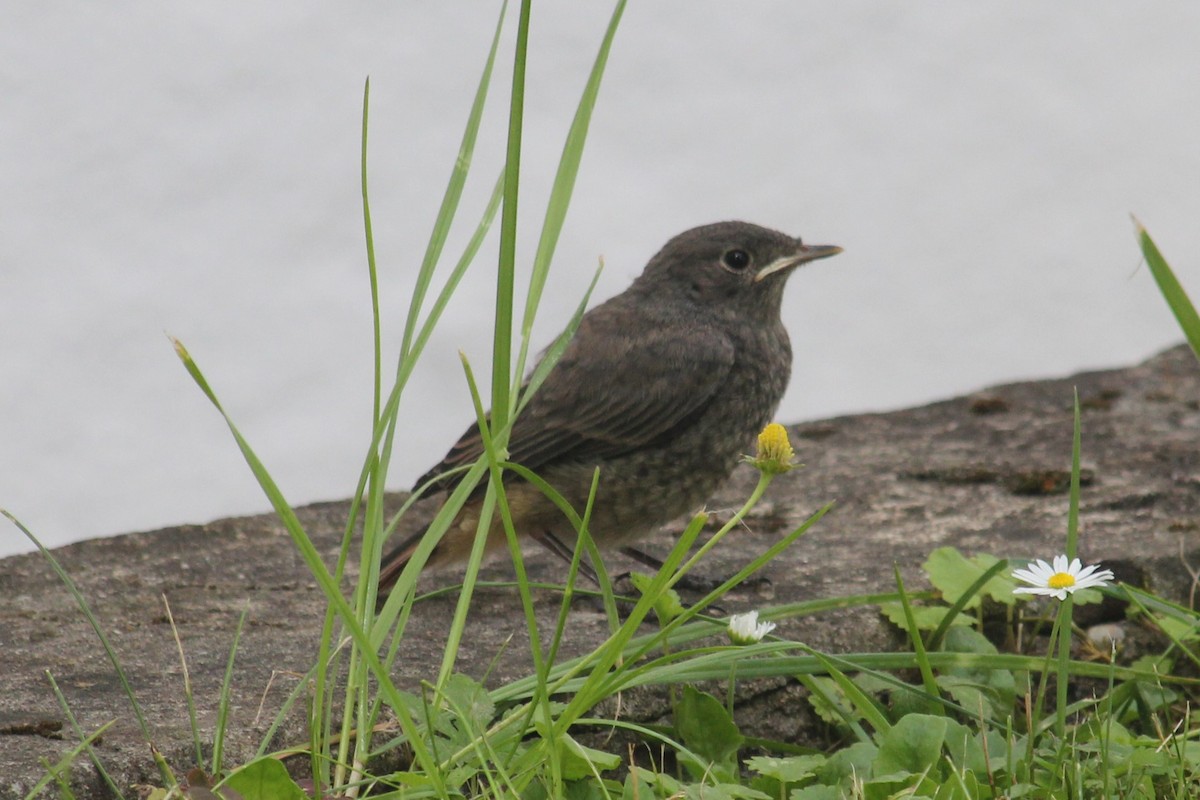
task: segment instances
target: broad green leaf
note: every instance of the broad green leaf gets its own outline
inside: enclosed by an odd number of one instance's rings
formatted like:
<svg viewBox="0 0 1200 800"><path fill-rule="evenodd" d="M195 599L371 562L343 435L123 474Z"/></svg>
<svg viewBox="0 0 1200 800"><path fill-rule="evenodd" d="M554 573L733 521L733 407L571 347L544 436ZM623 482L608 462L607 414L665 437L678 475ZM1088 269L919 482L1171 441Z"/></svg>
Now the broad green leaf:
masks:
<svg viewBox="0 0 1200 800"><path fill-rule="evenodd" d="M665 626L685 611L680 597L674 589L667 589L653 597L653 608L661 626ZM652 591L653 578L643 573L633 572L628 575L631 582L641 595L646 595Z"/></svg>
<svg viewBox="0 0 1200 800"><path fill-rule="evenodd" d="M1016 683L1011 671L1004 669L989 669L977 667L956 667L946 668L938 679L938 684L952 695L956 702L973 715L988 713L1002 720L1012 710L1016 695ZM943 651L989 655L997 654L996 648L980 633L972 628L952 628L947 634L943 647Z"/></svg>
<svg viewBox="0 0 1200 800"><path fill-rule="evenodd" d="M877 757L880 749L874 744L869 742L859 742L840 750L829 757L824 767L818 770L818 777L823 784L836 785L853 778L861 779L870 774L871 766Z"/></svg>
<svg viewBox="0 0 1200 800"><path fill-rule="evenodd" d="M899 773L919 774L931 769L936 769L950 720L944 717L920 714L911 714L904 717L889 730L879 737L879 753L874 762L872 775L883 776Z"/></svg>
<svg viewBox="0 0 1200 800"><path fill-rule="evenodd" d="M484 729L490 724L495 714L495 705L486 689L476 681L462 673L454 673L447 681L443 689L443 694L448 705L464 718L470 722L473 729L477 731Z"/></svg>
<svg viewBox="0 0 1200 800"><path fill-rule="evenodd" d="M1196 627L1195 620L1185 620L1165 615L1155 615L1155 623L1160 626L1168 637L1178 642L1187 642L1194 641L1200 634Z"/></svg>
<svg viewBox="0 0 1200 800"><path fill-rule="evenodd" d="M945 606L912 606L912 613L918 629L923 630L935 630L942 624L945 617L949 611ZM907 619L901 602L879 604L879 609L887 618L891 622L898 627L907 628ZM973 624L974 620L970 617L960 612L955 617L950 624L956 626L968 626Z"/></svg>
<svg viewBox="0 0 1200 800"><path fill-rule="evenodd" d="M987 554L979 554L969 559L952 547L943 547L933 551L923 566L932 583L943 595L946 602L953 604L990 568L1001 560ZM1012 591L1017 585L1008 575L994 575L977 594L969 599L965 605L969 608L978 608L982 595L987 595L998 602L1011 605L1015 602Z"/></svg>
<svg viewBox="0 0 1200 800"><path fill-rule="evenodd" d="M237 792L245 800L308 800L308 796L291 778L282 763L274 758L264 757L251 762L240 768L223 781L218 789L227 788Z"/></svg>
<svg viewBox="0 0 1200 800"><path fill-rule="evenodd" d="M823 785L815 785L801 789L795 790L788 796L788 800L842 800L846 796L841 789L835 786Z"/></svg>
<svg viewBox="0 0 1200 800"><path fill-rule="evenodd" d="M894 800L894 798L905 798L905 800L931 800L938 788L938 783L922 773L912 773L901 770L874 778L864 783L861 796L866 800Z"/></svg>
<svg viewBox="0 0 1200 800"><path fill-rule="evenodd" d="M568 780L576 780L591 776L596 772L617 769L622 763L621 756L584 746L569 735L564 734L559 738L563 746L560 751L563 756L561 766L563 777Z"/></svg>
<svg viewBox="0 0 1200 800"><path fill-rule="evenodd" d="M735 765L738 750L744 742L744 738L723 704L711 695L700 691L689 685L685 685L680 700L675 709L675 728L684 745L696 755L716 765Z"/></svg>
<svg viewBox="0 0 1200 800"><path fill-rule="evenodd" d="M815 754L778 758L762 756L752 757L746 761L746 766L751 770L764 776L773 778L782 783L794 783L815 776L817 769L824 765L827 759L825 755Z"/></svg>

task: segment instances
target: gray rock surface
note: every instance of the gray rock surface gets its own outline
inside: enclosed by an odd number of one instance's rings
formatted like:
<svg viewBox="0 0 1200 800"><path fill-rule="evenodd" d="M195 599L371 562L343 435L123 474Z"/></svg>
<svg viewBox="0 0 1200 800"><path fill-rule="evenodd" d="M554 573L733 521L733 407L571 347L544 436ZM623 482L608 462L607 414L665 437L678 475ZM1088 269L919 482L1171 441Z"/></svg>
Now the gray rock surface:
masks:
<svg viewBox="0 0 1200 800"><path fill-rule="evenodd" d="M715 576L731 571L831 499L835 510L764 571L769 583L727 597L726 610L892 589L893 562L913 588L921 588L919 566L934 548L951 544L968 554L1048 558L1062 549L1065 536L1073 386L1083 405L1083 463L1088 472L1081 503L1081 557L1112 567L1118 576L1187 603L1193 589L1192 568L1200 559L1200 368L1189 350L1180 346L1132 368L999 387L974 395L893 413L857 415L798 425L790 429L803 468L779 477L744 529L730 534L704 569ZM234 677L227 763L252 755L276 709L313 659L325 604L282 527L270 514L83 542L56 551L108 634L129 676L159 749L181 777L194 763L179 657L162 601L168 599L186 654L203 737L211 738L220 686L239 615L248 610ZM96 751L124 793L133 784L157 782L157 773L121 688L92 630L44 560L35 553L0 562L0 798L21 797L43 773L40 760L55 762L77 742L44 677L52 672L84 732L115 719ZM464 672L481 677L500 652L489 680L494 685L530 671L519 599L507 588L485 588L475 597L476 614L459 664ZM788 620L778 632L832 652L886 648L898 640L874 611L861 609ZM757 734L803 740L809 712L796 686L783 682L739 682L741 723ZM453 598L445 596L423 603L412 622L396 677L402 689L436 673ZM300 518L330 564L335 557L348 504L334 501L299 509ZM584 603L573 610L563 657L586 651L605 634L603 617ZM718 519L740 505L755 477L743 467L709 505ZM665 690L650 689L625 700L624 716L651 720L667 713ZM72 779L80 798L109 797L86 758L78 760ZM531 576L551 580L561 577L561 564L541 551L529 553ZM304 728L294 714L275 743L304 741ZM665 554L674 527L668 526L647 549ZM486 569L489 578L504 579L511 569L497 562ZM557 610L557 596L543 596L546 620Z"/></svg>

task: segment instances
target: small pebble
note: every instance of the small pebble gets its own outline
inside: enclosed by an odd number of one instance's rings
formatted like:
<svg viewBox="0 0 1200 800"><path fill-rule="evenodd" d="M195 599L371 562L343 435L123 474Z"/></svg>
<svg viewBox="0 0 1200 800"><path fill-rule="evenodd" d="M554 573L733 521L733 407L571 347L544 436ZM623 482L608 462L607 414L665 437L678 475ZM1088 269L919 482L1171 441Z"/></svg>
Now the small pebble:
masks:
<svg viewBox="0 0 1200 800"><path fill-rule="evenodd" d="M1124 625L1120 623L1103 623L1092 626L1087 629L1088 640L1098 647L1108 648L1115 644L1120 644L1126 637Z"/></svg>

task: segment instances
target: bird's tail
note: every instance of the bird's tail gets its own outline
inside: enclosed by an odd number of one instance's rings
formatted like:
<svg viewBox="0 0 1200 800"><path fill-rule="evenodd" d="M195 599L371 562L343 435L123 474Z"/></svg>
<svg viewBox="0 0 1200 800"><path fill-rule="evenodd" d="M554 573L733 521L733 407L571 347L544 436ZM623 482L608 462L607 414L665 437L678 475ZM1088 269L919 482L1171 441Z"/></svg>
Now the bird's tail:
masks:
<svg viewBox="0 0 1200 800"><path fill-rule="evenodd" d="M479 510L477 501L468 501L434 547L423 569L435 569L466 559L474 544ZM381 607L395 584L429 530L428 524L407 537L381 557L377 593L377 607ZM503 543L502 536L495 543Z"/></svg>
<svg viewBox="0 0 1200 800"><path fill-rule="evenodd" d="M377 594L377 610L383 606L400 575L408 563L428 529L425 527L405 538L381 558ZM435 549L430 561L436 560L437 548Z"/></svg>

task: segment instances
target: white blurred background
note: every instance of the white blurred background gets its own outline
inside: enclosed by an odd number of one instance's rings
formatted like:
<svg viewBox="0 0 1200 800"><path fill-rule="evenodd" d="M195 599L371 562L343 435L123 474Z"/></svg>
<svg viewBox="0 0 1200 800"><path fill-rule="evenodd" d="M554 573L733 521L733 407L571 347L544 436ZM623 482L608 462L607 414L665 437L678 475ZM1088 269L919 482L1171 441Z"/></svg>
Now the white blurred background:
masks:
<svg viewBox="0 0 1200 800"><path fill-rule="evenodd" d="M358 175L362 83L371 76L371 194L391 368L415 271L445 186L498 13L497 3L79 3L52 0L9 7L0 36L0 500L49 544L268 509L220 419L178 363L164 332L181 338L293 504L350 495L368 442L371 402L371 330ZM846 248L846 253L793 276L784 307L797 359L781 422L909 406L1003 382L1130 364L1182 339L1140 258L1128 214L1138 214L1195 297L1200 294L1200 6L1170 3L901 4L673 0L631 3L618 33L536 335L536 348L547 344L575 306L601 257L607 262L596 299L620 292L667 237L700 223L738 217ZM536 3L531 30L519 258L531 258L559 151L611 10L608 3ZM490 354L495 232L434 338L407 394L391 484L401 489L441 456L472 416L456 351L463 349L485 381ZM509 20L475 165L443 266L449 269L474 225L501 164L515 11ZM0 525L0 555L31 549L15 528Z"/></svg>

